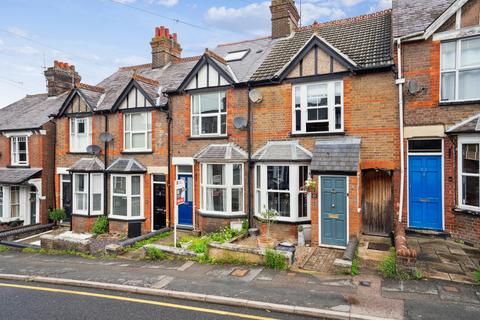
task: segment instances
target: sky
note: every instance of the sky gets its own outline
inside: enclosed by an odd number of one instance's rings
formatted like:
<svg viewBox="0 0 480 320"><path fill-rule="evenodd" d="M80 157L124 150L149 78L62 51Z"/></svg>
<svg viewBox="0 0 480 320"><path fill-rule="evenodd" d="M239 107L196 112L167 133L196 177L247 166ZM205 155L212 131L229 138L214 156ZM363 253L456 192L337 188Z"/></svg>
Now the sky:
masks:
<svg viewBox="0 0 480 320"><path fill-rule="evenodd" d="M94 85L122 66L149 63L151 59L149 42L154 34L154 27L164 25L177 34L183 50L182 57L201 54L207 46L212 48L221 43L232 42L270 35L270 1L240 0L0 0L0 108L22 98L27 94L41 93L47 91L43 71L57 59L74 65L82 78L82 82ZM391 0L296 0L297 8L301 2L302 25L349 17L391 8Z"/></svg>

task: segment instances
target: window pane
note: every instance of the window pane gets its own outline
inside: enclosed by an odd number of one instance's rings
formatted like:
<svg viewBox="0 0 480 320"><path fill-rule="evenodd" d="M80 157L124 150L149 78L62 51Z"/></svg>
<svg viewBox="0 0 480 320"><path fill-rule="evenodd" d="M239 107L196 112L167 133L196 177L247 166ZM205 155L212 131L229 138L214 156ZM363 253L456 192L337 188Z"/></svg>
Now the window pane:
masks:
<svg viewBox="0 0 480 320"><path fill-rule="evenodd" d="M92 197L92 210L95 211L101 211L101 207L102 203L101 198L101 194L93 194Z"/></svg>
<svg viewBox="0 0 480 320"><path fill-rule="evenodd" d="M226 121L226 115L224 114L222 115L221 116L221 134L226 134L226 130L227 126Z"/></svg>
<svg viewBox="0 0 480 320"><path fill-rule="evenodd" d="M479 177L475 176L462 176L462 204L467 205L478 207L479 206Z"/></svg>
<svg viewBox="0 0 480 320"><path fill-rule="evenodd" d="M243 188L240 188L236 189L232 189L232 200L231 198L232 204L232 212L243 212Z"/></svg>
<svg viewBox="0 0 480 320"><path fill-rule="evenodd" d="M147 149L152 149L152 132L148 132L147 135Z"/></svg>
<svg viewBox="0 0 480 320"><path fill-rule="evenodd" d="M127 197L123 196L113 196L113 204L112 213L115 215L123 216L127 216Z"/></svg>
<svg viewBox="0 0 480 320"><path fill-rule="evenodd" d="M306 194L304 193L299 193L298 196L298 217L307 217L307 203Z"/></svg>
<svg viewBox="0 0 480 320"><path fill-rule="evenodd" d="M180 165L178 166L177 167L177 172L180 173L192 173L192 166L186 165Z"/></svg>
<svg viewBox="0 0 480 320"><path fill-rule="evenodd" d="M442 73L441 78L441 100L446 101L456 100L455 99L455 75L454 71L449 73Z"/></svg>
<svg viewBox="0 0 480 320"><path fill-rule="evenodd" d="M261 206L261 193L258 189L256 192L257 209L257 213L260 214L263 210L263 208Z"/></svg>
<svg viewBox="0 0 480 320"><path fill-rule="evenodd" d="M113 179L113 193L120 194L126 194L126 178L124 177L120 177L114 176Z"/></svg>
<svg viewBox="0 0 480 320"><path fill-rule="evenodd" d="M131 207L132 205L131 211L131 215L135 217L140 216L141 214L141 198L139 197L132 197L131 200Z"/></svg>
<svg viewBox="0 0 480 320"><path fill-rule="evenodd" d="M415 140L409 140L408 143L408 151L411 152L442 152L442 140L438 139L421 139L417 140L413 139Z"/></svg>
<svg viewBox="0 0 480 320"><path fill-rule="evenodd" d="M87 210L87 195L82 193L77 193L76 196L77 201L76 205L76 209L79 210Z"/></svg>
<svg viewBox="0 0 480 320"><path fill-rule="evenodd" d="M256 187L259 188L261 187L261 168L262 167L258 166L256 168Z"/></svg>
<svg viewBox="0 0 480 320"><path fill-rule="evenodd" d="M296 109L300 109L301 105L301 101L300 96L301 88L299 87L295 87L295 103L294 101L295 107Z"/></svg>
<svg viewBox="0 0 480 320"><path fill-rule="evenodd" d="M477 144L463 144L462 149L462 163L463 173L479 173L479 145Z"/></svg>
<svg viewBox="0 0 480 320"><path fill-rule="evenodd" d="M127 133L125 136L125 148L127 149L131 149L131 134Z"/></svg>
<svg viewBox="0 0 480 320"><path fill-rule="evenodd" d="M193 117L192 118L192 135L199 135L199 122L200 118L199 116L195 116Z"/></svg>
<svg viewBox="0 0 480 320"><path fill-rule="evenodd" d="M202 114L209 113L215 113L219 112L219 100L218 93L213 93L211 94L204 94L200 95L200 99L201 111Z"/></svg>
<svg viewBox="0 0 480 320"><path fill-rule="evenodd" d="M207 188L207 210L211 211L215 211L224 212L226 211L225 205L226 207L226 191L225 189L217 188Z"/></svg>
<svg viewBox="0 0 480 320"><path fill-rule="evenodd" d="M192 114L199 114L199 105L200 97L198 95L194 95L196 96L193 96L193 103Z"/></svg>
<svg viewBox="0 0 480 320"><path fill-rule="evenodd" d="M240 164L234 164L232 165L233 169L233 185L242 185L242 165Z"/></svg>
<svg viewBox="0 0 480 320"><path fill-rule="evenodd" d="M301 114L301 110L296 110L295 113L295 125L296 131L300 131L301 129L301 120L302 122Z"/></svg>
<svg viewBox="0 0 480 320"><path fill-rule="evenodd" d="M131 131L131 114L125 114L125 119L124 117L125 125L125 130L127 131Z"/></svg>
<svg viewBox="0 0 480 320"><path fill-rule="evenodd" d="M226 94L227 93L223 92L221 93L220 94L220 111L222 112L226 112L227 104L226 98Z"/></svg>
<svg viewBox="0 0 480 320"><path fill-rule="evenodd" d="M82 134L86 132L85 121L85 119L77 119L77 124L76 129L77 127L77 133Z"/></svg>
<svg viewBox="0 0 480 320"><path fill-rule="evenodd" d="M336 82L335 85L335 105L340 105L342 102L341 84L340 82Z"/></svg>
<svg viewBox="0 0 480 320"><path fill-rule="evenodd" d="M475 69L477 70L461 71L459 73L459 99L476 99L480 98L480 69Z"/></svg>
<svg viewBox="0 0 480 320"><path fill-rule="evenodd" d="M480 37L476 38L461 40L461 59L460 63L461 67L467 67L480 65Z"/></svg>
<svg viewBox="0 0 480 320"><path fill-rule="evenodd" d="M306 180L308 180L308 166L300 166L299 169L299 187L303 187L305 184Z"/></svg>
<svg viewBox="0 0 480 320"><path fill-rule="evenodd" d="M16 218L20 216L20 188L18 187L11 187L10 190L10 206L11 216L12 218Z"/></svg>
<svg viewBox="0 0 480 320"><path fill-rule="evenodd" d="M308 107L321 106L326 106L327 104L327 85L325 84L318 84L320 85L315 85L307 86L307 103Z"/></svg>
<svg viewBox="0 0 480 320"><path fill-rule="evenodd" d="M218 133L218 116L213 116L211 117L203 117L201 118L202 134L207 134Z"/></svg>
<svg viewBox="0 0 480 320"><path fill-rule="evenodd" d="M84 192L85 190L85 175L81 174L77 174L79 175L76 175L75 191L80 192Z"/></svg>
<svg viewBox="0 0 480 320"><path fill-rule="evenodd" d="M142 131L146 130L147 126L146 117L146 113L135 113L131 115L131 125L132 131Z"/></svg>
<svg viewBox="0 0 480 320"><path fill-rule="evenodd" d="M287 217L291 216L290 215L290 194L286 193L268 192L268 205L269 209L274 210L278 212L280 216Z"/></svg>
<svg viewBox="0 0 480 320"><path fill-rule="evenodd" d="M131 179L132 186L131 187L131 191L132 195L140 195L141 193L141 180L139 176L132 176Z"/></svg>
<svg viewBox="0 0 480 320"><path fill-rule="evenodd" d="M328 120L328 109L326 108L320 108L318 109L309 109L308 112L308 120Z"/></svg>
<svg viewBox="0 0 480 320"><path fill-rule="evenodd" d="M146 148L145 143L145 133L136 133L132 134L132 148L137 149L141 149Z"/></svg>
<svg viewBox="0 0 480 320"><path fill-rule="evenodd" d="M314 123L306 123L306 131L309 132L322 132L329 131L329 126L328 122L318 122Z"/></svg>
<svg viewBox="0 0 480 320"><path fill-rule="evenodd" d="M342 125L342 118L341 111L341 107L336 107L335 110L335 129L341 129Z"/></svg>
<svg viewBox="0 0 480 320"><path fill-rule="evenodd" d="M446 42L441 44L441 68L442 70L453 69L455 68L456 53L456 42Z"/></svg>
<svg viewBox="0 0 480 320"><path fill-rule="evenodd" d="M225 185L225 175L224 171L225 169L225 165L217 164L208 164L207 167L207 184L212 185Z"/></svg>
<svg viewBox="0 0 480 320"><path fill-rule="evenodd" d="M271 190L289 190L289 166L267 166L267 188Z"/></svg>

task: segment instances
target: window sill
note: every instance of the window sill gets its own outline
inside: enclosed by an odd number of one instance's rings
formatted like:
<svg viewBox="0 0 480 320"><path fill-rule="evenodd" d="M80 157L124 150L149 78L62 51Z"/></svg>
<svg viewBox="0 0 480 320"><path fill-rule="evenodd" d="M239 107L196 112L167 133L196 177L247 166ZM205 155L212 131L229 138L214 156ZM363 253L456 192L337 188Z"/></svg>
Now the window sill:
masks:
<svg viewBox="0 0 480 320"><path fill-rule="evenodd" d="M154 152L151 150L145 150L131 151L127 151L125 150L120 153L122 154L151 154Z"/></svg>
<svg viewBox="0 0 480 320"><path fill-rule="evenodd" d="M109 220L118 221L125 221L129 222L138 221L144 221L146 220L145 217L141 216L137 217L131 217L119 216L109 215L108 218Z"/></svg>
<svg viewBox="0 0 480 320"><path fill-rule="evenodd" d="M229 135L223 135L221 136L192 136L188 137L188 140L224 140L229 138Z"/></svg>
<svg viewBox="0 0 480 320"><path fill-rule="evenodd" d="M247 216L247 214L245 213L235 213L219 212L215 212L199 209L198 211L199 213L202 217L219 218L233 219L238 218L243 218Z"/></svg>
<svg viewBox="0 0 480 320"><path fill-rule="evenodd" d="M458 101L438 102L438 106L442 107L443 106L452 106L465 105L480 104L480 99L476 100L472 100Z"/></svg>
<svg viewBox="0 0 480 320"><path fill-rule="evenodd" d="M323 132L305 133L290 133L290 137L300 137L319 136L341 136L347 134L343 131L341 132Z"/></svg>
<svg viewBox="0 0 480 320"><path fill-rule="evenodd" d="M480 208L476 210L472 209L463 208L459 207L457 207L452 210L454 213L463 214L480 217Z"/></svg>
<svg viewBox="0 0 480 320"><path fill-rule="evenodd" d="M28 165L11 165L7 166L7 168L30 168L30 166Z"/></svg>
<svg viewBox="0 0 480 320"><path fill-rule="evenodd" d="M74 155L90 155L94 156L90 153L86 152L80 152L70 151L68 152L67 153L67 154Z"/></svg>
<svg viewBox="0 0 480 320"><path fill-rule="evenodd" d="M296 220L292 219L287 220L285 219L280 220L278 219L274 219L274 223L281 224L289 224L296 225L307 224L311 224L311 219L309 218L300 218ZM254 217L256 220L261 221L262 221L262 218L258 215L255 214Z"/></svg>

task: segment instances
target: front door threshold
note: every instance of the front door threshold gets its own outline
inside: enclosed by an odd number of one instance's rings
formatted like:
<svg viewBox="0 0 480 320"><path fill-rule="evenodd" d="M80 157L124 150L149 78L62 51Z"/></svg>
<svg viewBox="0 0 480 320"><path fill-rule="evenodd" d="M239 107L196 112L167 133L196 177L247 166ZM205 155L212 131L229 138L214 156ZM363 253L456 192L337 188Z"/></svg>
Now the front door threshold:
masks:
<svg viewBox="0 0 480 320"><path fill-rule="evenodd" d="M436 237L446 239L450 237L450 234L444 231L440 230L425 229L413 228L407 228L406 230L406 234L409 235L420 235L425 236Z"/></svg>

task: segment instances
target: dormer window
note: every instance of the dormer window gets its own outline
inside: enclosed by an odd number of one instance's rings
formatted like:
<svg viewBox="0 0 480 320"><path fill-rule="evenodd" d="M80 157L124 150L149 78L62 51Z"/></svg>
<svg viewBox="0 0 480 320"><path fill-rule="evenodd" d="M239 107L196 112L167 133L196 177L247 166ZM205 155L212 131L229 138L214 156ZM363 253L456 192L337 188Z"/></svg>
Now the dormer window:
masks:
<svg viewBox="0 0 480 320"><path fill-rule="evenodd" d="M85 153L88 146L92 144L92 117L83 117L81 118L70 118L70 152Z"/></svg>
<svg viewBox="0 0 480 320"><path fill-rule="evenodd" d="M28 137L26 136L15 136L11 138L11 165L16 166L27 166L28 164Z"/></svg>
<svg viewBox="0 0 480 320"><path fill-rule="evenodd" d="M230 52L225 56L225 60L228 62L234 61L241 60L247 55L250 50L248 49L244 50L242 50L238 51Z"/></svg>
<svg viewBox="0 0 480 320"><path fill-rule="evenodd" d="M226 92L214 92L216 93L197 94L192 96L192 106L191 110L192 130L191 134L193 137L210 136L222 136L226 135L226 128L227 130L226 119L227 109L226 96Z"/></svg>

